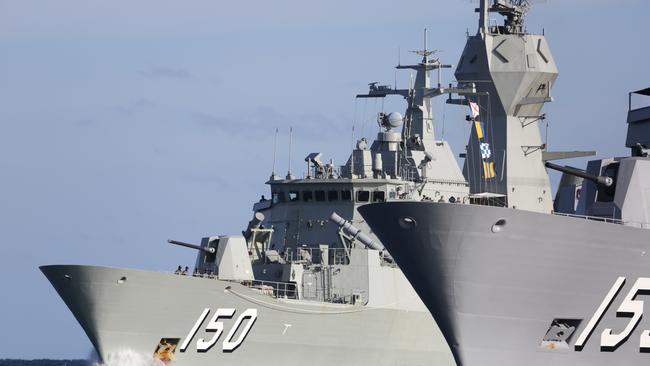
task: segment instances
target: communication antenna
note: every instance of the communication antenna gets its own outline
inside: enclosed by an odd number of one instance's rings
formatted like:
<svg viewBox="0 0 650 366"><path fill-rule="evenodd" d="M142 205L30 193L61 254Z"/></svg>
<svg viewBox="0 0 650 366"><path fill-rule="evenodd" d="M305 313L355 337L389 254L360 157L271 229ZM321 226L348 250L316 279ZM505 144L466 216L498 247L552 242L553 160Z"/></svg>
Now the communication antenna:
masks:
<svg viewBox="0 0 650 366"><path fill-rule="evenodd" d="M355 139L355 127L353 124L352 129L352 152L350 161L351 165L350 174L350 179L353 179L354 175L354 161Z"/></svg>
<svg viewBox="0 0 650 366"><path fill-rule="evenodd" d="M401 64L401 47L398 47L398 66L402 65Z"/></svg>
<svg viewBox="0 0 650 366"><path fill-rule="evenodd" d="M479 33L484 34L486 34L488 29L489 24L489 11L488 0L480 0L480 6L479 10L480 14L479 19Z"/></svg>
<svg viewBox="0 0 650 366"><path fill-rule="evenodd" d="M292 127L290 127L289 140L289 155L288 172L286 178L288 180L293 180L294 178L291 172L291 165L292 145Z"/></svg>
<svg viewBox="0 0 650 366"><path fill-rule="evenodd" d="M394 84L393 88L396 89L397 89L397 70L395 70L394 75Z"/></svg>
<svg viewBox="0 0 650 366"><path fill-rule="evenodd" d="M428 50L427 45L427 36L428 32L427 28L424 28L424 48L423 50L419 50L409 51L411 52L418 55L423 56L423 61L421 61L425 64L429 64L429 57L439 52L437 51L439 50ZM433 62L438 62L438 60L434 58Z"/></svg>
<svg viewBox="0 0 650 366"><path fill-rule="evenodd" d="M277 144L278 128L276 128L275 131L274 140L273 157L273 161L271 178L269 179L274 180L275 180L275 176L276 158Z"/></svg>
<svg viewBox="0 0 650 366"><path fill-rule="evenodd" d="M427 28L424 28L424 47L423 49L425 53L427 50Z"/></svg>
<svg viewBox="0 0 650 366"><path fill-rule="evenodd" d="M508 0L511 5L511 6L519 10L524 15L529 11L532 6L532 4L531 0Z"/></svg>

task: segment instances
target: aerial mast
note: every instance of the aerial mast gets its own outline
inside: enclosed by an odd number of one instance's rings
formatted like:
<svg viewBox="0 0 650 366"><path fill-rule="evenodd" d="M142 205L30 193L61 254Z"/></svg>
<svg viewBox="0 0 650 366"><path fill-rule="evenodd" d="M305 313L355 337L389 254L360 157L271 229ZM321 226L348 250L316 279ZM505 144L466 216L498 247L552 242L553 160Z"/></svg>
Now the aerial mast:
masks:
<svg viewBox="0 0 650 366"><path fill-rule="evenodd" d="M488 0L480 0L480 6L479 10L480 14L479 19L479 34L486 34L488 29L489 23L489 13Z"/></svg>
<svg viewBox="0 0 650 366"><path fill-rule="evenodd" d="M288 172L286 178L288 180L292 180L295 178L294 177L291 172L292 144L292 127L290 127L289 136L289 155Z"/></svg>

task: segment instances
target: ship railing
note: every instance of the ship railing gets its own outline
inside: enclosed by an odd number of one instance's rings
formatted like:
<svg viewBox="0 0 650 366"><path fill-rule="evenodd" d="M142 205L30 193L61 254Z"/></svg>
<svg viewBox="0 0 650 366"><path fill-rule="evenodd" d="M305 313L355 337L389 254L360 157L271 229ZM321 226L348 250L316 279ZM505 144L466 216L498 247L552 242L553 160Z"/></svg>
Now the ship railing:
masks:
<svg viewBox="0 0 650 366"><path fill-rule="evenodd" d="M295 283L283 282L270 281L256 280L248 281L239 282L243 285L247 287L258 291L263 294L276 298L298 299L298 293L296 289Z"/></svg>
<svg viewBox="0 0 650 366"><path fill-rule="evenodd" d="M363 291L338 288L324 288L320 287L315 289L304 289L303 294L304 299L315 300L331 303L355 305L365 305L368 301L367 292Z"/></svg>
<svg viewBox="0 0 650 366"><path fill-rule="evenodd" d="M330 303L358 305L363 305L367 303L368 299L367 293L363 291L339 288L327 287L319 287L315 288L303 288L302 298L306 300L312 300ZM300 299L299 294L295 283L258 280L244 281L239 283L251 289L259 291L262 294L267 295L273 298L290 299Z"/></svg>
<svg viewBox="0 0 650 366"><path fill-rule="evenodd" d="M554 215L583 219L588 220L597 221L628 226L633 227L645 229L650 229L650 223L645 222L631 221L613 218L610 217L594 216L554 212Z"/></svg>

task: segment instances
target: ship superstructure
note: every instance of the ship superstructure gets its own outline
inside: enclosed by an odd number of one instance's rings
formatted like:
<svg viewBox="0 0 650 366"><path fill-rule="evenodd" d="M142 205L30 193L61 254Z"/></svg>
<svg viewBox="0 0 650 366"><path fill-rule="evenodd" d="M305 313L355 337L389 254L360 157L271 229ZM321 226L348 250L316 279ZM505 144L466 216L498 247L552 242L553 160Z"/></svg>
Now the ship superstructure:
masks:
<svg viewBox="0 0 650 366"><path fill-rule="evenodd" d="M554 164L551 160L588 155L592 152L548 152L540 139L538 121L542 119L541 106L550 99L550 89L557 72L544 37L527 35L523 27L526 1L493 1L481 0L479 33L469 39L456 73L458 80L477 82L478 98L469 97L473 129L464 170L472 192L469 204L434 202L391 202L371 204L360 208L362 215L388 249L434 317L449 345L458 366L571 365L641 365L647 363L650 346L650 325L643 321L644 299L650 288L650 207L649 108L629 108L626 146L631 150L630 156L590 161L586 170ZM555 201L551 202L547 174L544 167L564 172ZM503 26L489 26L488 12L499 13L506 18ZM650 95L649 89L642 89L629 96Z"/></svg>
<svg viewBox="0 0 650 366"><path fill-rule="evenodd" d="M284 178L273 172L268 182L272 195L254 204L254 216L240 236L209 236L196 245L174 240L170 243L198 250L194 270L160 273L129 269L86 266L43 266L43 271L81 324L102 359L126 349L153 355L167 364L212 364L216 361L246 365L272 361L288 364L331 364L422 365L426 364L453 365L453 358L436 324L392 258L358 213L358 208L369 203L405 200L434 200L468 201L469 188L448 144L435 138L430 99L437 96L470 95L476 91L471 82L453 86L431 85L430 72L450 67L431 57L433 53L424 47L420 64L401 66L416 71L415 81L407 90L371 83L369 92L358 97L375 98L397 95L404 97L407 105L404 117L399 113L379 113L378 120L380 130L373 144L360 138L346 164L339 166L321 161L321 153L311 153L305 158L307 174L297 179L290 170Z"/></svg>

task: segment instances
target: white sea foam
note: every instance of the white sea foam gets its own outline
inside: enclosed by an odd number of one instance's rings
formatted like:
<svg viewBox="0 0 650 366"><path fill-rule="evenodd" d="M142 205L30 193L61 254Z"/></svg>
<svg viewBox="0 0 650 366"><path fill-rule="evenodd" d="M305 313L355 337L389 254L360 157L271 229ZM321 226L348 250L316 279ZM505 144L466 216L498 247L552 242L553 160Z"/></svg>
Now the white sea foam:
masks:
<svg viewBox="0 0 650 366"><path fill-rule="evenodd" d="M104 363L94 363L94 366L166 366L163 362L158 359L153 358L151 355L147 355L130 350L124 350L119 352L109 353Z"/></svg>

